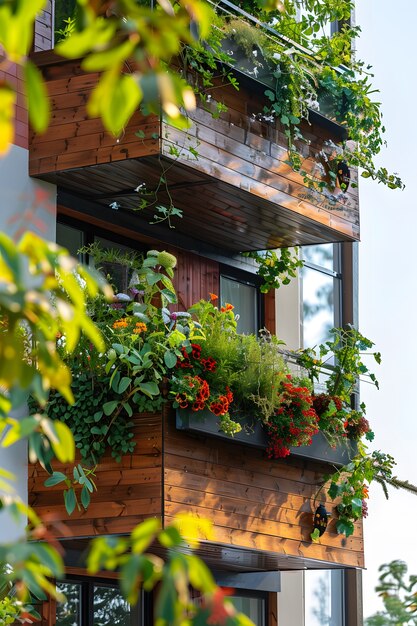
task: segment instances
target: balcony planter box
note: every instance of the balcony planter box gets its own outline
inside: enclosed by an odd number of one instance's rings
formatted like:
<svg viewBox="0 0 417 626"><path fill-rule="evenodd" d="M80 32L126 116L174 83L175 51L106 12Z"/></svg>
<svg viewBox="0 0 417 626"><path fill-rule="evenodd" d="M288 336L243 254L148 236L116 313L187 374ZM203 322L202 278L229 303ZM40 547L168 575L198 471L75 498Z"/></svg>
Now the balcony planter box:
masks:
<svg viewBox="0 0 417 626"><path fill-rule="evenodd" d="M216 417L208 410L197 412L176 409L176 429L199 435L206 435L235 443L238 443L265 450L268 442L267 435L260 422L252 422L248 420L241 420L242 431L233 436L228 435L219 429ZM319 433L313 437L313 442L311 446L291 447L291 456L328 463L338 467L342 466L349 462L356 452L356 443L347 440L345 444L332 448L327 441L323 433Z"/></svg>
<svg viewBox="0 0 417 626"><path fill-rule="evenodd" d="M274 85L276 81L273 75L276 66L272 65L265 57L260 46L254 46L252 55L248 56L247 52L240 46L236 42L232 36L224 38L221 45L221 50L233 60L227 64L236 71L265 85L270 87Z"/></svg>

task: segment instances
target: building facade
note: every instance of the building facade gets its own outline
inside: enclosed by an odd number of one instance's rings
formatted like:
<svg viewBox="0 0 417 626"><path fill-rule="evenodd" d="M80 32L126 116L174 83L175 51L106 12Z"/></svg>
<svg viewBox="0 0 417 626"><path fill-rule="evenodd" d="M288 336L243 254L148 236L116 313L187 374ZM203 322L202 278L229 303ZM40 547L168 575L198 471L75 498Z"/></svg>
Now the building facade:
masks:
<svg viewBox="0 0 417 626"><path fill-rule="evenodd" d="M227 110L213 118L208 106L199 105L191 115L193 126L188 132L170 127L161 116L136 112L120 137L114 138L105 131L99 119L88 119L85 104L99 75L83 71L79 62L60 59L53 53L53 0L37 22L33 59L43 72L51 99L52 117L48 131L42 136L28 130L26 114L18 99L16 144L0 165L0 176L9 195L1 198L2 227L13 234L34 220L43 235L58 242L76 255L81 247L98 241L104 246L142 252L152 248L169 250L179 259L174 281L181 311L213 292L240 311L239 331L251 334L264 327L284 340L290 350L322 341L328 328L357 322L356 242L359 238L359 207L357 189L335 189L332 198L308 188L302 176L291 169L286 160L286 140L279 123L257 115L265 107L264 84L239 71L240 92L218 79L216 98ZM139 607L132 610L123 602L117 588L117 577L88 577L83 557L89 536L128 533L140 521L155 515L167 523L182 510L213 519L217 541L205 541L199 552L215 572L219 584L235 588L235 604L259 626L358 626L361 622L361 570L364 566L362 525L358 522L354 535L346 539L336 533L333 521L318 544L310 540L317 485L330 468L325 458L293 454L289 459L269 461L261 450L178 425L172 410L167 407L159 414L139 414L135 423L136 449L118 464L105 456L97 473L98 491L87 511L76 512L67 520L61 492L43 487L46 474L36 465L28 469L29 502L40 515L53 512L66 522L72 536L65 538L67 580L60 584L68 599L63 606L51 601L43 605L44 626L127 624L151 624L153 597L145 593ZM290 285L263 295L255 266L242 252L300 245L306 267ZM302 130L310 141L305 155L307 166L314 169L317 151L327 142L339 142L344 130L328 118L312 111L309 125ZM151 225L154 208L135 211L142 188L154 194L160 204L170 203L182 210L183 218ZM21 468L21 488L26 492L25 463ZM10 77L20 86L20 77Z"/></svg>

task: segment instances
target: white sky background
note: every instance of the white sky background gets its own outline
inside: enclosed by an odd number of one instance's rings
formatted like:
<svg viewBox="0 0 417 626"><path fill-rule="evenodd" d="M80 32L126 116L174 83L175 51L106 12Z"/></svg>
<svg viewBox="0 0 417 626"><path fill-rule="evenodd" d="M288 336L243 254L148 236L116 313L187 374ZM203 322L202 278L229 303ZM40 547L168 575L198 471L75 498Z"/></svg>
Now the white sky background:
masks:
<svg viewBox="0 0 417 626"><path fill-rule="evenodd" d="M417 484L417 400L414 395L417 385L417 161L417 125L416 120L417 98L417 49L416 44L417 0L357 0L356 21L363 28L358 47L359 57L370 63L375 74L374 84L379 88L387 134L388 148L381 154L380 163L389 169L400 173L407 186L403 192L389 190L362 178L360 188L361 210L360 278L360 329L365 335L374 340L382 354L383 362L377 372L381 390L377 392L362 384L361 394L368 407L368 417L376 432L376 447L392 454L397 460L397 475ZM372 488L365 530L365 552L368 571L364 573L364 604L365 616L379 608L380 602L373 590L378 578L377 570L379 565L396 558L406 560L411 573L417 574L417 496L394 492L387 503L378 486Z"/></svg>

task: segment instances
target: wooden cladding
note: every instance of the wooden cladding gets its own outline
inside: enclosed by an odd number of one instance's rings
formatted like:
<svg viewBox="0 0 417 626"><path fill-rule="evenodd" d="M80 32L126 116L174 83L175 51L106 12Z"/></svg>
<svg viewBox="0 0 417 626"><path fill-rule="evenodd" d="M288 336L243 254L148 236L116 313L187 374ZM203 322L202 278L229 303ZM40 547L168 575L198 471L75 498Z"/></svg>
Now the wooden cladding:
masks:
<svg viewBox="0 0 417 626"><path fill-rule="evenodd" d="M294 171L288 161L287 140L278 125L259 121L256 115L248 113L252 109L262 112L262 98L254 98L253 94L242 89L237 93L230 87L221 90L222 101L227 107L227 111L218 119L213 120L212 114L201 107L190 114L194 126L185 133L162 123L162 153L168 157L174 151L176 161L229 185L263 200L315 221L343 233L350 238L358 236L359 220L358 188L350 188L346 194L337 186L332 193L312 190L307 187L303 175ZM316 156L322 149L324 140L334 139L317 126L304 126L303 132L309 144L301 144L299 148L304 157L302 168L306 173L316 178L328 180L320 171L326 172L325 158ZM261 221L265 214L266 210L258 215ZM199 152L196 159L193 150ZM208 194L217 191L209 189Z"/></svg>
<svg viewBox="0 0 417 626"><path fill-rule="evenodd" d="M263 93L250 84L241 86L238 92L229 85L216 85L215 96L228 110L216 118L201 104L191 114L192 126L187 132L173 128L154 115L145 117L138 110L117 140L104 130L100 120L87 118L86 104L99 74L82 72L78 62L60 61L50 53L42 52L34 55L45 76L52 105L52 120L47 132L42 137L32 132L30 154L30 174L56 184L78 198L97 203L97 209L115 204L131 216L132 228L139 232L144 220L154 222L156 205L175 206L183 212L182 219L174 219L175 231L198 242L233 252L340 241L353 241L359 238L358 190L352 187L345 193L337 186L332 192L311 190L301 174L294 171L288 163L287 141L279 122L261 118L265 101ZM324 145L327 140L337 141L337 137L318 125L305 123L303 130L306 141L298 146L303 158L302 169L311 176L329 180ZM150 199L150 207L135 213L141 198ZM147 190L147 197L134 190L140 185ZM358 180L354 171L351 179Z"/></svg>
<svg viewBox="0 0 417 626"><path fill-rule="evenodd" d="M39 465L29 465L29 483L28 487L30 503L39 514L53 520L65 520L71 535L79 537L115 533L128 533L141 521L152 516L162 516L162 429L161 416L152 414L133 415L134 427L134 439L136 443L134 454L125 456L119 464L108 454L104 456L98 468L96 478L97 492L93 494L91 503L87 511L76 509L69 519L63 502L62 484L55 487L45 487L44 482L48 475ZM72 469L56 462L53 467L57 471L66 471L69 475Z"/></svg>
<svg viewBox="0 0 417 626"><path fill-rule="evenodd" d="M29 168L30 175L36 175L122 160L158 153L160 128L158 116L144 116L138 110L133 116L121 137L115 138L105 130L100 119L90 119L87 114L86 105L92 90L98 79L98 74L85 74L80 68L79 63L64 64L42 67L51 103L52 114L48 130L41 135L32 132ZM142 132L146 138L141 141L136 134Z"/></svg>
<svg viewBox="0 0 417 626"><path fill-rule="evenodd" d="M218 294L220 285L219 268L219 264L212 260L197 256L191 253L176 249L171 249L172 253L177 257L177 269L174 276L174 286L176 290L178 298L178 304L176 308L181 311L185 311L201 299L210 300L209 294L212 293Z"/></svg>
<svg viewBox="0 0 417 626"><path fill-rule="evenodd" d="M261 451L211 438L199 438L175 429L175 419L172 411L167 410L164 415L140 415L135 419L135 438L137 446L133 454L123 458L119 465L109 455L104 458L96 472L98 492L93 494L88 511L77 511L68 519L64 509L61 484L51 489L44 486L46 473L37 466L31 467L29 481L30 502L38 513L53 519L64 520L74 538L112 533L127 533L140 521L151 516L161 517L168 524L179 511L212 519L214 523L216 542L204 542L200 552L207 561L218 566L253 569L299 568L307 564L343 565L349 567L364 567L362 525L356 524L355 534L347 539L336 534L333 520L318 544L311 543L312 514L317 504L315 500L323 474L329 468L320 464L290 459L269 461ZM325 501L327 509L331 510L335 504ZM71 471L57 464L55 469ZM235 563L234 551L241 551ZM245 564L250 554L251 564Z"/></svg>
<svg viewBox="0 0 417 626"><path fill-rule="evenodd" d="M347 566L363 567L363 542L361 525L357 525L354 535L347 539L335 533L335 521L330 523L327 531L317 544L311 542L312 516L317 504L314 499L318 491L324 468L318 464L308 464L289 459L268 461L261 451L209 438L197 438L175 430L173 419L171 415L166 421L164 444L164 503L165 519L168 523L177 512L186 511L200 517L213 519L217 541L222 544L254 550L343 564ZM332 510L335 505L331 502L325 502L328 510Z"/></svg>

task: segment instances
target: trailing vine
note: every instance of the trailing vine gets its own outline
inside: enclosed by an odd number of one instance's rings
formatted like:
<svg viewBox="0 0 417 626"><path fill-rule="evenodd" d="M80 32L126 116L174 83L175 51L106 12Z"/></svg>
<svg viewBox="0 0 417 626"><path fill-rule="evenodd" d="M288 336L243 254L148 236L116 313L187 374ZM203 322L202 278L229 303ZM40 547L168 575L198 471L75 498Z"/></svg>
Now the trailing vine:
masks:
<svg viewBox="0 0 417 626"><path fill-rule="evenodd" d="M245 253L246 256L255 260L258 265L257 274L264 280L259 290L263 293L266 293L272 289L277 289L282 285L286 285L290 283L291 279L296 277L298 268L303 267L303 260L298 257L298 248L281 248L278 252L273 250L268 250L260 252L255 251Z"/></svg>

